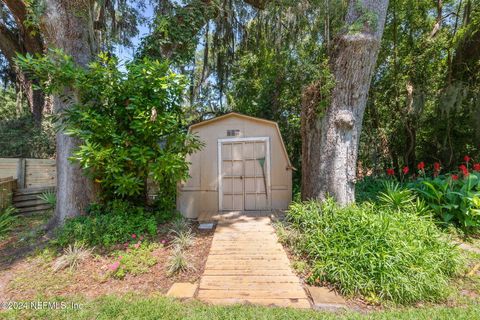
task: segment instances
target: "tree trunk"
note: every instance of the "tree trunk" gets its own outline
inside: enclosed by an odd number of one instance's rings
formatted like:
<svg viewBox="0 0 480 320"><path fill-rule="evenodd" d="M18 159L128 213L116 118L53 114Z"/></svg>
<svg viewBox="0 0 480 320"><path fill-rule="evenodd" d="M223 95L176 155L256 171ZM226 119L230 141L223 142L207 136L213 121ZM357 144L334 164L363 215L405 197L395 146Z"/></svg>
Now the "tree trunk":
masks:
<svg viewBox="0 0 480 320"><path fill-rule="evenodd" d="M0 49L11 66L14 66L14 59L17 53L26 54L26 53L35 54L40 54L44 53L44 44L41 36L37 30L28 23L28 13L26 1L10 0L3 0L3 2L9 9L16 23L17 30L12 30L4 24L0 24ZM15 69L18 85L26 99L37 126L41 124L42 115L46 101L44 93L40 90L36 90L33 86L35 82L17 68Z"/></svg>
<svg viewBox="0 0 480 320"><path fill-rule="evenodd" d="M35 80L31 80L20 70L16 67L16 77L22 94L27 100L29 108L34 120L34 122L37 126L41 125L42 116L46 101L43 91L34 88Z"/></svg>
<svg viewBox="0 0 480 320"><path fill-rule="evenodd" d="M303 145L302 152L302 198L323 200L328 196L334 197L337 202L343 205L353 202L355 197L356 168L359 140L366 103L372 75L375 67L384 27L388 4L388 0L350 0L346 17L345 29L334 41L334 46L330 58L330 67L335 80L335 86L332 91L330 103L325 110L318 110L311 119L302 120ZM309 112L303 112L304 117Z"/></svg>
<svg viewBox="0 0 480 320"><path fill-rule="evenodd" d="M58 0L46 0L44 13L41 22L41 26L50 47L60 48L67 54L71 55L78 65L85 66L91 61L98 49L95 42L91 14L92 1ZM57 203L54 221L54 225L62 224L66 218L72 217L84 213L87 206L94 198L94 186L92 180L86 178L78 164L71 163L68 159L72 155L72 151L79 146L79 141L67 135L63 131L59 131L56 136L57 164ZM64 94L71 99L66 102L64 97L54 96L54 113L59 113L72 105L76 98L75 92L67 89Z"/></svg>

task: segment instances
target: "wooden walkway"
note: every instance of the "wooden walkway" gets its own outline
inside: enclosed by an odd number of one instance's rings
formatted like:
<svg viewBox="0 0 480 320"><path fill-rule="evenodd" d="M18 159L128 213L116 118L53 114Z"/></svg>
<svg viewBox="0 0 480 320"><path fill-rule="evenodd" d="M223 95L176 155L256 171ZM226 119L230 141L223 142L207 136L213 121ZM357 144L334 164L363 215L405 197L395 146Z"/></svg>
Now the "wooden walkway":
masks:
<svg viewBox="0 0 480 320"><path fill-rule="evenodd" d="M251 303L256 304L303 308L310 308L310 303L298 277L292 272L289 260L282 246L278 242L275 232L268 217L249 216L236 219L219 221L214 236L203 276L201 278L197 298L205 302L216 304Z"/></svg>

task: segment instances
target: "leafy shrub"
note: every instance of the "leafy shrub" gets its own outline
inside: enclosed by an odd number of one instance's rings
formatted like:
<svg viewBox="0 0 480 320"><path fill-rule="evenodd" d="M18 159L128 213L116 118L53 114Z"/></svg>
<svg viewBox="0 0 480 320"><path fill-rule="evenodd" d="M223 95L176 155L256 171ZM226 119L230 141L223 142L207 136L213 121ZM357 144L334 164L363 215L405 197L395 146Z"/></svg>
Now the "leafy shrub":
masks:
<svg viewBox="0 0 480 320"><path fill-rule="evenodd" d="M1 210L0 211L0 238L4 236L7 232L11 230L12 225L15 220L14 214L17 212L16 208L10 206L5 209Z"/></svg>
<svg viewBox="0 0 480 320"><path fill-rule="evenodd" d="M112 276L118 278L123 279L127 274L138 275L148 272L150 268L158 262L156 257L152 255L153 251L158 248L157 244L142 242L144 243L138 242L138 243L130 245L127 251L118 251L114 254L117 260L113 264L109 266Z"/></svg>
<svg viewBox="0 0 480 320"><path fill-rule="evenodd" d="M34 57L30 56L18 57L19 66L34 73L39 79L44 90L51 93L62 93L65 87L74 88L78 97L78 102L63 113L61 119L66 133L81 140L81 144L74 152L71 160L78 162L92 178L101 185L102 195L107 200L122 199L134 202L146 199L148 180L159 184L159 205L166 210L174 208L177 182L188 177L188 164L185 159L187 155L199 149L202 145L197 138L187 132L182 99L186 83L186 79L170 70L167 62L152 61L147 59L134 61L125 66L126 71L121 71L118 60L107 54L100 54L97 60L89 64L88 68L77 66L71 57L59 51L52 51L50 55Z"/></svg>
<svg viewBox="0 0 480 320"><path fill-rule="evenodd" d="M458 251L439 230L428 216L418 215L415 202L404 203L404 207L398 209L396 200L390 207L387 200L383 206L366 203L356 206L339 207L330 199L321 204L314 202L294 203L290 206L287 217L293 226L301 235L301 241L293 242L296 249L306 256L312 271L307 281L311 283L319 283L326 281L333 285L344 295L361 295L372 301L389 300L403 304L413 303L419 301L436 301L446 298L450 278L458 272L461 262Z"/></svg>
<svg viewBox="0 0 480 320"><path fill-rule="evenodd" d="M153 213L147 212L143 207L136 207L127 202L116 200L103 205L96 204L91 206L88 215L75 217L66 221L64 226L59 231L57 241L59 245L64 246L70 243L79 242L92 246L100 245L107 247L130 240L132 234L136 234L155 235L157 231L157 222Z"/></svg>
<svg viewBox="0 0 480 320"><path fill-rule="evenodd" d="M423 178L409 184L408 187L412 189L431 209L435 214L436 217L446 224L452 223L465 229L474 229L480 227L480 175L477 171L460 179L453 176L438 176L434 178Z"/></svg>

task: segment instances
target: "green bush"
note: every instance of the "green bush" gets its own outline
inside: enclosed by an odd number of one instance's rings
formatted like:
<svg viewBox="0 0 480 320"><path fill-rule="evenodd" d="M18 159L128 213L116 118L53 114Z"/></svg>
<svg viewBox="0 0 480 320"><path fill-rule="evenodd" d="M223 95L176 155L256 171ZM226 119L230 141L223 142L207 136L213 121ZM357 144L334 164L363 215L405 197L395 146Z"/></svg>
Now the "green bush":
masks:
<svg viewBox="0 0 480 320"><path fill-rule="evenodd" d="M423 178L409 184L408 187L414 191L431 209L434 213L436 217L446 224L452 223L466 230L472 231L480 227L480 173L476 172L472 172L467 176L459 179L457 175L441 176L433 178Z"/></svg>
<svg viewBox="0 0 480 320"><path fill-rule="evenodd" d="M408 201L399 209L395 209L399 201L391 202L386 194L381 205L369 203L340 207L330 199L321 204L315 202L293 203L289 208L287 217L292 227L300 233L301 241L294 241L295 249L308 259L311 271L307 282L314 283L327 282L334 286L344 295L360 295L373 302L387 300L402 304L407 304L419 301L439 301L448 295L449 281L460 269L461 261L458 250L436 226L429 216L417 214L418 202Z"/></svg>
<svg viewBox="0 0 480 320"><path fill-rule="evenodd" d="M48 93L61 93L66 88L74 88L78 101L62 113L60 120L66 133L80 140L81 144L73 153L71 160L79 163L88 175L101 185L101 194L105 200L122 199L135 203L146 199L148 182L154 182L161 187L158 191L159 206L164 209L174 209L176 186L179 181L188 178L188 164L185 157L201 147L200 141L186 130L187 125L185 111L182 107L186 79L169 68L168 62L153 61L148 59L136 60L125 65L125 72L120 68L118 60L107 53L101 54L85 68L76 65L71 57L57 50L52 50L49 55L33 57L29 55L18 57L17 62L19 66L39 78L40 85Z"/></svg>
<svg viewBox="0 0 480 320"><path fill-rule="evenodd" d="M157 221L154 213L149 212L141 207L136 207L126 202L116 200L104 205L95 204L90 207L87 215L75 217L66 221L64 225L59 231L56 241L59 245L63 246L77 242L83 243L90 246L99 246L109 247L116 244L122 243L131 239L132 234L152 236L156 234L157 230Z"/></svg>

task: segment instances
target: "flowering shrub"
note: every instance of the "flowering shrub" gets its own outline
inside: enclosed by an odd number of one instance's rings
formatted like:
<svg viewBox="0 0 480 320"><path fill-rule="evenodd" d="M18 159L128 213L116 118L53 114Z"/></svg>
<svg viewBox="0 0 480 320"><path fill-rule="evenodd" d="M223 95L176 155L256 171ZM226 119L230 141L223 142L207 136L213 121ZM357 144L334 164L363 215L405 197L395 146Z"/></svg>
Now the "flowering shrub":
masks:
<svg viewBox="0 0 480 320"><path fill-rule="evenodd" d="M463 163L458 166L458 172L453 172L441 174L442 165L436 161L432 166L432 175L427 175L426 171L427 165L423 162L418 163L417 168L418 170L417 175L407 176L409 168L405 166L402 170L401 182L405 182L406 187L414 191L417 196L427 204L436 217L446 224L454 224L465 229L477 228L480 227L480 163L472 163L472 159L466 154ZM395 179L392 168L388 168L385 172L390 179Z"/></svg>

